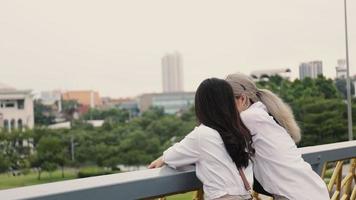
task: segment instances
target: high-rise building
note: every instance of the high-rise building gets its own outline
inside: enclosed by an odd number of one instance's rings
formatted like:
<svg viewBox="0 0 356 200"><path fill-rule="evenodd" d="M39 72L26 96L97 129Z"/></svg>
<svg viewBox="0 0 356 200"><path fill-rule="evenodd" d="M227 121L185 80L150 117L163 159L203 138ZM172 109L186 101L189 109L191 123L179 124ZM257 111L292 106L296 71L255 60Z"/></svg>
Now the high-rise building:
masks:
<svg viewBox="0 0 356 200"><path fill-rule="evenodd" d="M323 61L311 61L311 62L304 63L306 62L300 64L299 67L300 80L301 79L303 79L307 77L313 78L317 78L319 74L320 75L323 75L322 62Z"/></svg>
<svg viewBox="0 0 356 200"><path fill-rule="evenodd" d="M166 54L162 59L162 77L163 91L164 93L177 92L181 92L184 90L183 87L183 62L181 54L177 52L170 54Z"/></svg>
<svg viewBox="0 0 356 200"><path fill-rule="evenodd" d="M337 66L335 67L336 71L336 78L341 79L346 79L347 75L346 60L344 59L339 59L337 62Z"/></svg>

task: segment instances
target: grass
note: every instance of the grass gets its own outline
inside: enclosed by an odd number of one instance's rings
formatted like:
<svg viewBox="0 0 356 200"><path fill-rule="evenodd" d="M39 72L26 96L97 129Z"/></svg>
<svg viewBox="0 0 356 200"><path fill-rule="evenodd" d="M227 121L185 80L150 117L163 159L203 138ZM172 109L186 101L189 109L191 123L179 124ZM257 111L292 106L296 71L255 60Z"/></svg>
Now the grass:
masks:
<svg viewBox="0 0 356 200"><path fill-rule="evenodd" d="M11 174L7 173L0 174L0 189L6 189L31 185L47 183L66 180L73 179L77 178L76 177L76 173L74 169L66 169L64 173L65 177L63 178L60 170L55 171L50 174L44 171L41 175L41 180L38 180L38 174L35 172L30 172L30 173L26 175L12 176Z"/></svg>

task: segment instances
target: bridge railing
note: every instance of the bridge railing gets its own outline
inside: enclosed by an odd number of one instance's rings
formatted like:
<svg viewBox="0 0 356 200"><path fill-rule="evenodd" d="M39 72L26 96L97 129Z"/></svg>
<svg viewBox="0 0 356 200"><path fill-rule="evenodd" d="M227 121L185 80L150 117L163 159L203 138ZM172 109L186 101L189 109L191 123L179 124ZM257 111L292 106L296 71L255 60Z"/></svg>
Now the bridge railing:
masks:
<svg viewBox="0 0 356 200"><path fill-rule="evenodd" d="M0 200L21 199L52 200L76 200L80 199L91 200L117 200L144 199L191 191L199 189L202 185L196 176L194 166L189 166L176 170L166 167L158 169L145 170L93 177L58 182L24 187L4 190L0 191ZM317 173L321 174L325 163L331 161L343 160L356 157L356 141L352 141L300 148L304 159L311 164L313 168Z"/></svg>

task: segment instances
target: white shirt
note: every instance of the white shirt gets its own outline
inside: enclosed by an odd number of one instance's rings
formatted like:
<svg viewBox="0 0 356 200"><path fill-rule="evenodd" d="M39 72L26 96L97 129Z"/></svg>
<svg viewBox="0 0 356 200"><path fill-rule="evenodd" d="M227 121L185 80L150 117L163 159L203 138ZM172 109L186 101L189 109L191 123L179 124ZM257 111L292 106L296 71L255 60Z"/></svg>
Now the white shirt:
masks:
<svg viewBox="0 0 356 200"><path fill-rule="evenodd" d="M268 114L266 106L260 102L256 102L245 111L241 112L241 119L250 131L253 136L253 146L256 150L253 169L257 180L261 183L265 190L273 194L283 196L291 200L329 200L330 198L325 184L321 178L314 172L309 164L303 160L301 153L290 136L283 127L277 124L273 117Z"/></svg>
<svg viewBox="0 0 356 200"><path fill-rule="evenodd" d="M217 131L204 125L199 125L180 142L167 149L163 154L163 159L165 163L174 168L195 163L196 165L196 174L197 176L203 184L205 199L214 199L226 195L248 195L248 193L245 189L243 182L239 174L238 169L226 150L222 139ZM252 167L250 164L244 171L247 179L252 186L253 176Z"/></svg>

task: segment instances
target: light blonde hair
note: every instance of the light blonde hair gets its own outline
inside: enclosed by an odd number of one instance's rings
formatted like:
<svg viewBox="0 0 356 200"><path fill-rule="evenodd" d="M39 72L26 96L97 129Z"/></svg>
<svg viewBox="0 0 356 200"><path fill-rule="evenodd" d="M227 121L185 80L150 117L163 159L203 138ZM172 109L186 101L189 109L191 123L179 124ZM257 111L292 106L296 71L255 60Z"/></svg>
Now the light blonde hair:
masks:
<svg viewBox="0 0 356 200"><path fill-rule="evenodd" d="M254 102L260 101L266 106L268 111L283 128L285 128L292 138L296 143L300 141L301 137L301 132L299 127L295 119L292 111L289 105L288 105L280 98L275 94L269 90L265 89L259 89L251 78L243 74L239 73L234 73L236 74L231 74L227 76L226 81L232 86L233 90L235 96L239 96L244 95L250 99Z"/></svg>

